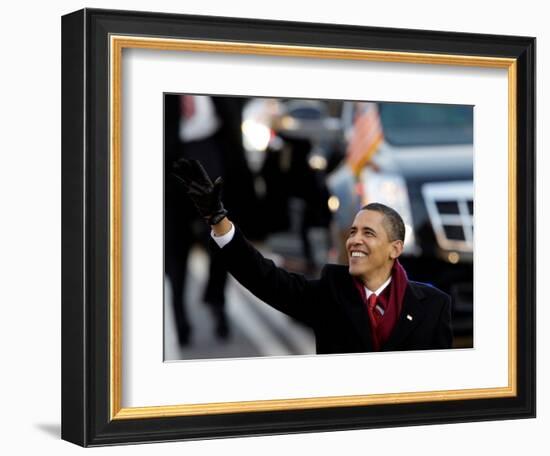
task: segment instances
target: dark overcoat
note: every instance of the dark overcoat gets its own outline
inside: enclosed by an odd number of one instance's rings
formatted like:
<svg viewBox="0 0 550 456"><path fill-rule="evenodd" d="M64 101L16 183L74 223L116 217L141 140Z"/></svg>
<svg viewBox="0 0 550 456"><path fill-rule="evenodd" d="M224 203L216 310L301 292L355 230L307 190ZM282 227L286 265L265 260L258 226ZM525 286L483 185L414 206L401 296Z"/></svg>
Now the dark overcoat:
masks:
<svg viewBox="0 0 550 456"><path fill-rule="evenodd" d="M245 238L237 226L235 236L221 249L212 240L211 245L212 252L221 258L227 269L242 285L264 302L312 328L316 338L316 350L318 354L329 354L373 351L373 347L368 315L359 292L355 286L346 266L329 264L323 267L320 279L310 280L299 274L289 272L276 266L273 261L265 258ZM405 294L400 317L389 339L382 347L382 351L441 349L450 348L452 343L451 316L451 301L448 295L432 286L417 282L409 281Z"/></svg>

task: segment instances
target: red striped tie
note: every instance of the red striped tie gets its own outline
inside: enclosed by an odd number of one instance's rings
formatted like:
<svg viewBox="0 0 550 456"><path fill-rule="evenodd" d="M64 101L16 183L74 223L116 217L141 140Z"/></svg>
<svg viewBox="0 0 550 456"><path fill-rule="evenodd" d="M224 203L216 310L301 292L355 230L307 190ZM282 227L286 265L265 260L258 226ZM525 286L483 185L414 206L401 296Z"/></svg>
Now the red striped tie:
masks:
<svg viewBox="0 0 550 456"><path fill-rule="evenodd" d="M367 304L368 308L368 312L369 318L371 322L373 330L375 330L377 326L378 322L378 317L379 313L377 314L376 315L375 310L377 299L377 295L373 292L368 299Z"/></svg>

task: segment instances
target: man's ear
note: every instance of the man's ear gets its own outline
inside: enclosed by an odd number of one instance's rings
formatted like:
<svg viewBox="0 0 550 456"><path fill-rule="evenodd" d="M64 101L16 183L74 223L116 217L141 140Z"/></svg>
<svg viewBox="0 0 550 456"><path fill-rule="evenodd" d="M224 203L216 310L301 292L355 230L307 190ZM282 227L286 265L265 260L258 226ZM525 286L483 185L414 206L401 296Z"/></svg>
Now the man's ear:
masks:
<svg viewBox="0 0 550 456"><path fill-rule="evenodd" d="M396 240L391 242L390 255L390 259L394 260L399 257L402 253L403 251L404 245L403 241L399 240Z"/></svg>

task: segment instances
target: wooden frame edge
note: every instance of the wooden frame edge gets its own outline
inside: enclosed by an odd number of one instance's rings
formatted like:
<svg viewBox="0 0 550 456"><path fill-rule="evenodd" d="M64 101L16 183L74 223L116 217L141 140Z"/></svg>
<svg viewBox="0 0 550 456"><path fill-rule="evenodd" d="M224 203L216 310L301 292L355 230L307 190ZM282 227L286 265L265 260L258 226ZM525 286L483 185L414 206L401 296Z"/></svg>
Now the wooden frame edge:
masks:
<svg viewBox="0 0 550 456"><path fill-rule="evenodd" d="M110 186L110 214L111 218L110 243L110 416L111 420L136 419L262 411L288 410L403 403L515 397L517 393L517 230L516 226L517 200L516 190L517 172L517 59L507 58L365 50L216 41L140 37L119 35L111 35L109 47L110 75ZM241 54L372 61L499 68L508 69L508 142L509 187L508 204L509 209L508 306L508 387L384 394L377 395L343 396L282 400L271 400L122 408L122 373L121 369L122 339L121 334L122 298L121 243L122 224L121 215L121 108L121 71L122 51L126 48L131 48Z"/></svg>

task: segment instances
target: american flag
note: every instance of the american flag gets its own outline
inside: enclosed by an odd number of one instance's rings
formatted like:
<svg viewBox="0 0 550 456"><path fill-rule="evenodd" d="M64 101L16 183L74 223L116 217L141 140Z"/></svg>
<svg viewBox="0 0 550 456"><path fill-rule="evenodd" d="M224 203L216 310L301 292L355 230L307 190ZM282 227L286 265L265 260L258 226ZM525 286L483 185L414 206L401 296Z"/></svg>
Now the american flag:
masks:
<svg viewBox="0 0 550 456"><path fill-rule="evenodd" d="M347 162L356 176L360 173L361 169L371 160L383 139L383 132L378 109L375 103L361 103L360 108L357 112L354 122L353 130L347 148Z"/></svg>

